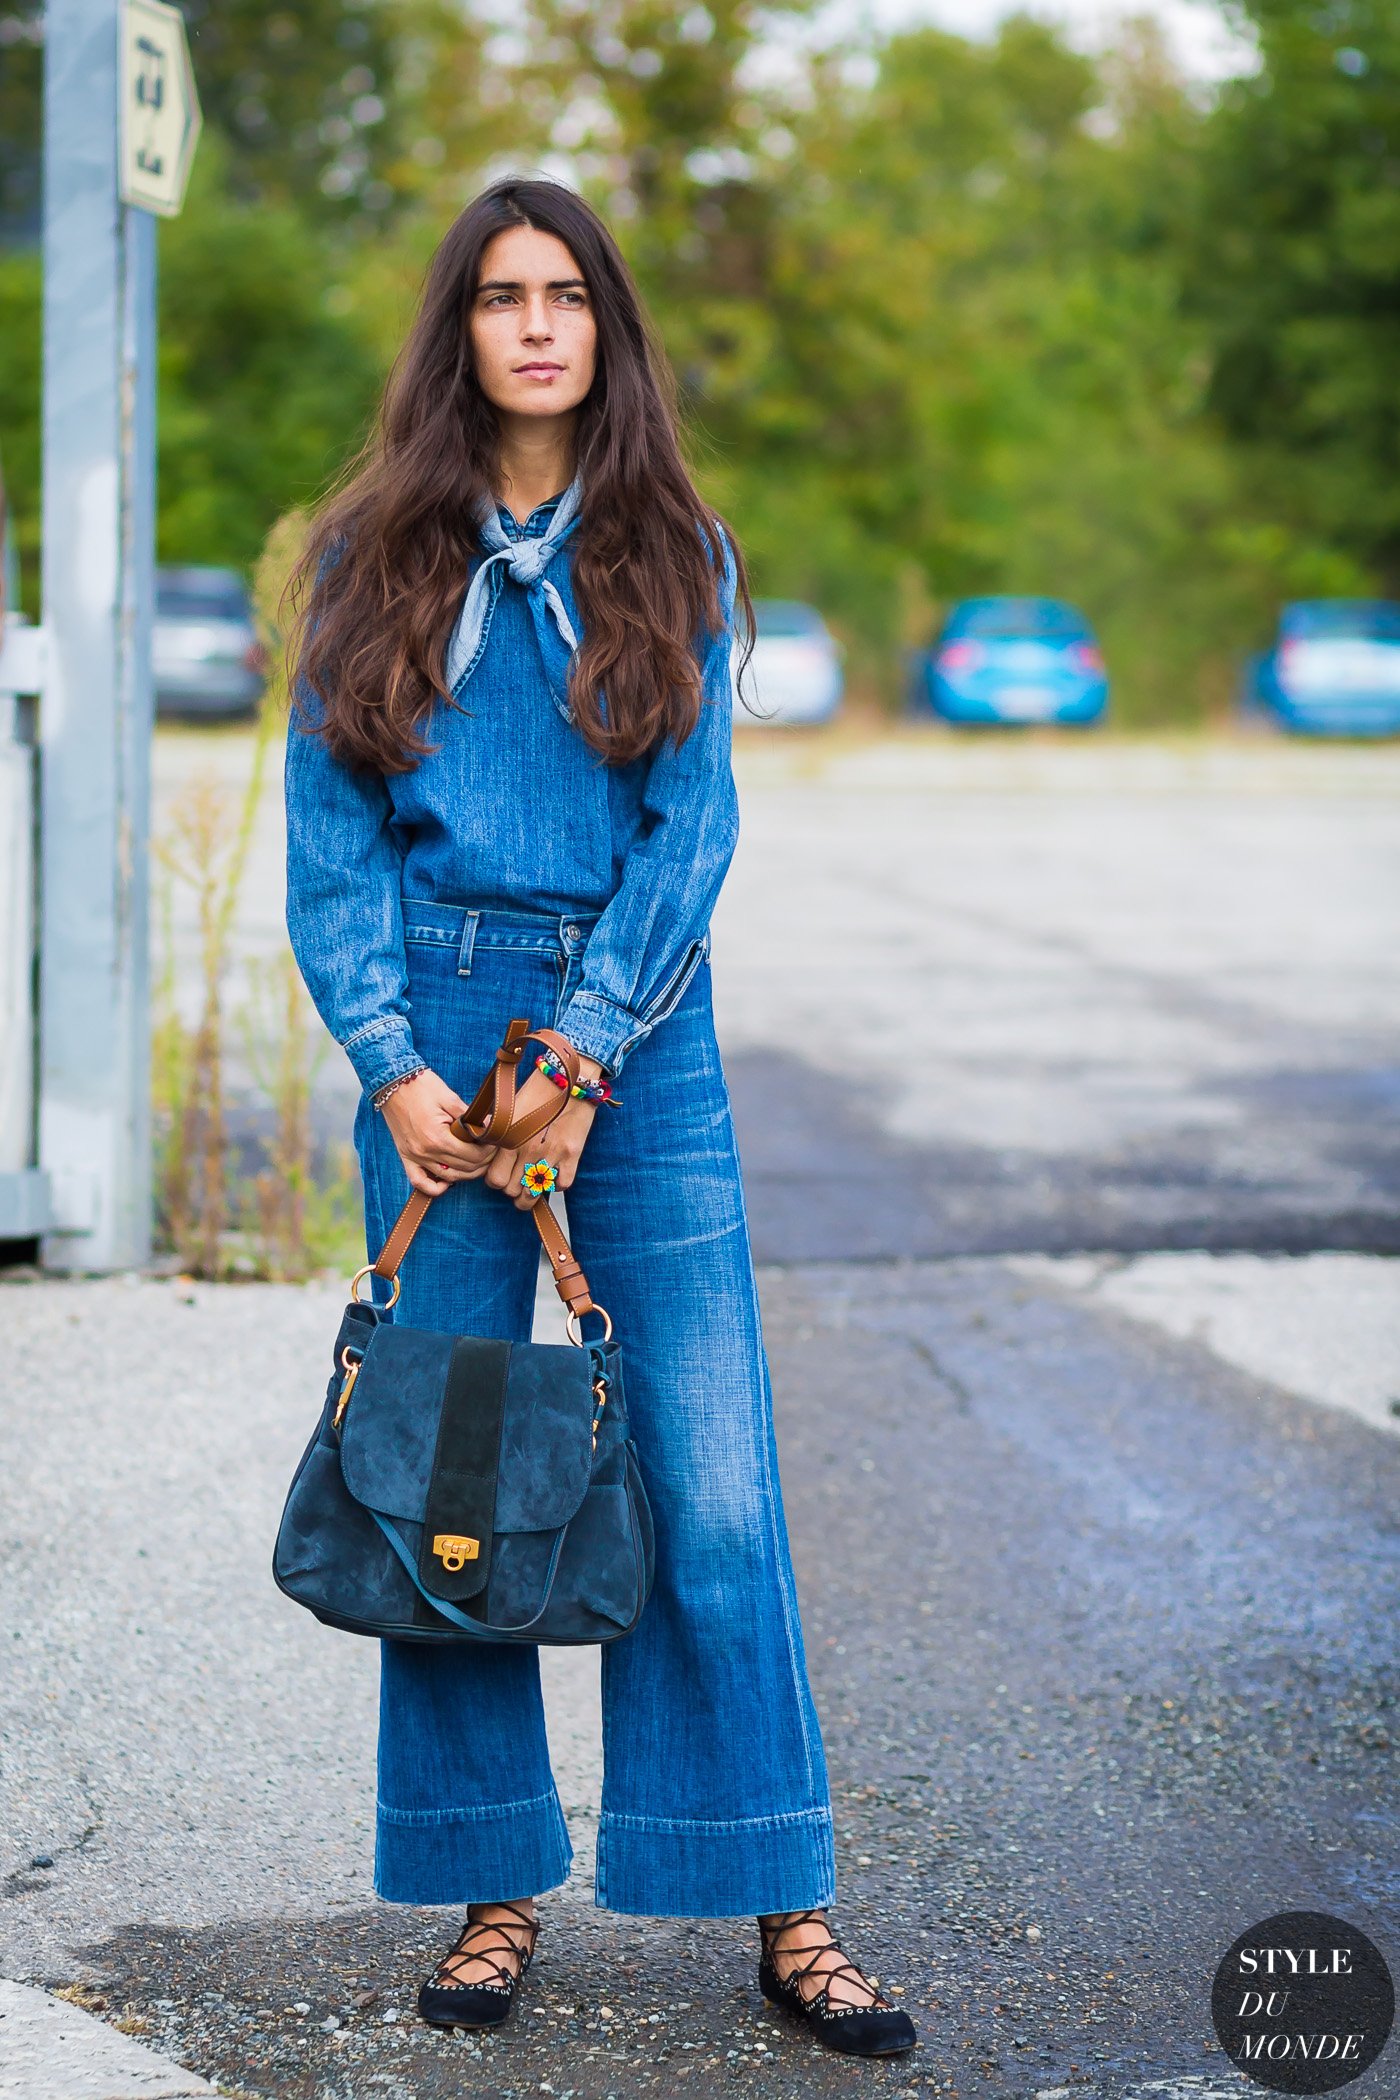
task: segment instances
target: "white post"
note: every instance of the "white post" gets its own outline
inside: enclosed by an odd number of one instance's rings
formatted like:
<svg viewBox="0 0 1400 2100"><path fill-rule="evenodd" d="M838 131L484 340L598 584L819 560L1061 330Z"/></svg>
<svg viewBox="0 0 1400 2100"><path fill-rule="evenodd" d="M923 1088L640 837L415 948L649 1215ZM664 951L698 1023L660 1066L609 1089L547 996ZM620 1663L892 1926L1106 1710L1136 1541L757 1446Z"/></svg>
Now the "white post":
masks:
<svg viewBox="0 0 1400 2100"><path fill-rule="evenodd" d="M40 714L39 1163L48 1175L53 1224L43 1243L44 1262L59 1269L109 1270L143 1263L149 1256L151 1199L147 918L147 843L152 710L149 639L153 613L155 221L118 200L119 0L48 0L45 49L43 620L48 657Z"/></svg>

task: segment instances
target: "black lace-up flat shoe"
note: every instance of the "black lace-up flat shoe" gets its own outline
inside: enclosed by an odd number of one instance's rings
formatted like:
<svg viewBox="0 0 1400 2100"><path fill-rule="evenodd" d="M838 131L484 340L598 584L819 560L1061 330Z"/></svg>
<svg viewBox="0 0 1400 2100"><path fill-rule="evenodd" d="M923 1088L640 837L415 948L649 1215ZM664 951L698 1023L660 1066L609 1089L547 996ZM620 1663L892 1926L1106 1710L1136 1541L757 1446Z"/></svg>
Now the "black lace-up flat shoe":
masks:
<svg viewBox="0 0 1400 2100"><path fill-rule="evenodd" d="M499 2025L509 2016L517 1984L531 1965L539 1923L513 1904L505 1902L491 1907L511 1913L513 1924L504 1919L469 1920L453 1949L443 1957L419 1991L418 2008L421 2018L434 2028L478 2028ZM472 1963L489 1965L488 1979L467 1984L456 1980L460 1969ZM527 1936L523 1947L516 1934L521 1927Z"/></svg>
<svg viewBox="0 0 1400 2100"><path fill-rule="evenodd" d="M760 1925L761 1947L758 1982L765 1998L800 2017L821 2043L838 2051L857 2056L880 2056L899 2053L916 2045L917 2034L907 2013L892 2005L848 1958L821 1911L789 1913L778 1926ZM830 1985L842 1974L856 1979L873 1996L867 2005L830 2004ZM821 1922L829 1937L818 1946L788 1949L780 1947L782 1934L795 1926ZM799 1956L786 1977L780 1977L773 1956L782 1951ZM801 1992L802 1978L818 1973L823 1977L821 1988L809 1997ZM834 1949L843 1959L826 1967L820 1958Z"/></svg>

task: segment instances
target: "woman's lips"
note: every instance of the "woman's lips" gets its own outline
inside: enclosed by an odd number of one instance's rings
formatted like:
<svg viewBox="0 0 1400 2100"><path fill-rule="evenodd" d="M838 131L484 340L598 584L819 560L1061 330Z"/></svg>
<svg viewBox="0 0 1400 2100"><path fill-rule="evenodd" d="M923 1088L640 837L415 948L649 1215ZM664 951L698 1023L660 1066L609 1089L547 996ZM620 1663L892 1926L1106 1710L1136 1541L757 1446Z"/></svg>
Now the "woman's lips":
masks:
<svg viewBox="0 0 1400 2100"><path fill-rule="evenodd" d="M540 378L552 378L560 374L564 368L555 364L532 364L516 368L517 376Z"/></svg>

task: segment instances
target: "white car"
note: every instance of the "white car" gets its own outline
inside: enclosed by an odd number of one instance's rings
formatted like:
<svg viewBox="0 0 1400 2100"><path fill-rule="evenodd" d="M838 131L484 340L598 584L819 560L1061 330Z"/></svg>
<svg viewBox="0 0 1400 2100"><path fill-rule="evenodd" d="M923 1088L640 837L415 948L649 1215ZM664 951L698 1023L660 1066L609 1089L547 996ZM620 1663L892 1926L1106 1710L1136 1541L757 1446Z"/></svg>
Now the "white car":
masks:
<svg viewBox="0 0 1400 2100"><path fill-rule="evenodd" d="M754 606L757 632L753 654L736 690L735 725L747 727L808 725L829 721L839 709L844 687L840 648L816 608L797 601L757 599ZM742 645L736 643L732 661L737 676L742 657Z"/></svg>
<svg viewBox="0 0 1400 2100"><path fill-rule="evenodd" d="M160 715L225 717L253 714L264 687L264 661L246 588L236 571L213 567L187 566L157 569L152 661L157 710Z"/></svg>

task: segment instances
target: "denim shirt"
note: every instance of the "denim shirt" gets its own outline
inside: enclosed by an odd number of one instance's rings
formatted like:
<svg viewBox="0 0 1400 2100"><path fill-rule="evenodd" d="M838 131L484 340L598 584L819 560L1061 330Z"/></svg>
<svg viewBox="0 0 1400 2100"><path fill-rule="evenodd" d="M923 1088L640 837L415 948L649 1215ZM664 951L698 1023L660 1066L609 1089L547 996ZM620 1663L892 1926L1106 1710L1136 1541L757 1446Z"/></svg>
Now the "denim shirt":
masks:
<svg viewBox="0 0 1400 2100"><path fill-rule="evenodd" d="M697 727L679 749L669 737L652 755L611 766L585 742L562 705L570 653L552 620L542 619L503 563L494 567L482 644L453 687L452 705L440 696L422 731L433 749L408 772L391 776L346 768L307 727L318 719L315 696L301 688L293 706L286 751L287 922L293 950L317 1010L369 1093L423 1066L413 1040L402 917L403 899L549 912L596 911L578 987L556 1024L578 1049L615 1075L709 953L710 916L738 840L738 807L731 762L734 556L724 539L720 631L697 643L703 702ZM571 585L572 528L546 567L576 633L583 631ZM535 509L523 527L500 505L500 520L511 539L543 534L558 498Z"/></svg>

